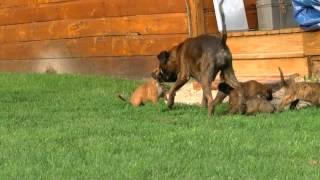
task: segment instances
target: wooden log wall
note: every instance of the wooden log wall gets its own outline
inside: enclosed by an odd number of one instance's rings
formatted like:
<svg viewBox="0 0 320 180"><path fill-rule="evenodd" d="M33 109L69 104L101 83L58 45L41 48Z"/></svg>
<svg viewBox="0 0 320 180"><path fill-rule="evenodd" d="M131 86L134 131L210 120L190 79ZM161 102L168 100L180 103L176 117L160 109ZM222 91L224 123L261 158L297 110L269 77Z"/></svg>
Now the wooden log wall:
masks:
<svg viewBox="0 0 320 180"><path fill-rule="evenodd" d="M155 1L145 0L51 0L1 0L0 5L0 71L31 71L42 72L49 68L55 68L58 72L85 73L96 73L120 75L142 75L156 65L154 55L172 45L185 39L187 34L187 19L185 13L185 0L159 0Z"/></svg>
<svg viewBox="0 0 320 180"><path fill-rule="evenodd" d="M155 56L160 51L180 42L187 37L188 29L186 13L185 0L78 0L0 0L0 71L27 72L43 72L52 68L61 73L91 73L136 76L148 75L151 69L155 67L157 63ZM204 0L204 5L206 32L211 33L217 32L213 8L212 0ZM256 27L255 0L246 0L246 6L250 9L247 13L251 29Z"/></svg>

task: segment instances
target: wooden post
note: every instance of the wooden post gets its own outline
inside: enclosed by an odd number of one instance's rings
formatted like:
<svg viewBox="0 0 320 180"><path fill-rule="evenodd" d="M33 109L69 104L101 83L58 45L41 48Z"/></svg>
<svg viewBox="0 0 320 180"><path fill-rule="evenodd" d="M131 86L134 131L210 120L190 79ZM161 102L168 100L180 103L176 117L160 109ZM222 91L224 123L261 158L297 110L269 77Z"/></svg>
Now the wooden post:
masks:
<svg viewBox="0 0 320 180"><path fill-rule="evenodd" d="M191 36L194 37L206 33L205 30L204 15L203 0L187 0L188 6L189 4L189 9L191 17L189 19L191 27L189 26L191 29Z"/></svg>

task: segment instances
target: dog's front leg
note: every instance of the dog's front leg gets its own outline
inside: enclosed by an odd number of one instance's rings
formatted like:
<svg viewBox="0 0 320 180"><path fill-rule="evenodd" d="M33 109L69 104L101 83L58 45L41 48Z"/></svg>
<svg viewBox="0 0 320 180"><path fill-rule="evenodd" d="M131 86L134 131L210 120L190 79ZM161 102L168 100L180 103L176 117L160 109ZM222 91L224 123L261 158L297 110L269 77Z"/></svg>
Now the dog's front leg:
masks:
<svg viewBox="0 0 320 180"><path fill-rule="evenodd" d="M204 90L201 91L203 91L203 95L201 103L201 106L206 108L208 105L208 101Z"/></svg>
<svg viewBox="0 0 320 180"><path fill-rule="evenodd" d="M203 84L202 87L207 100L208 112L208 116L211 116L214 112L215 107L215 103L214 103L211 91L211 83L210 85L206 84Z"/></svg>
<svg viewBox="0 0 320 180"><path fill-rule="evenodd" d="M177 92L184 84L188 82L189 78L188 77L184 77L182 78L178 78L174 85L171 88L168 94L168 107L171 109L174 104L174 99L176 94L176 90Z"/></svg>

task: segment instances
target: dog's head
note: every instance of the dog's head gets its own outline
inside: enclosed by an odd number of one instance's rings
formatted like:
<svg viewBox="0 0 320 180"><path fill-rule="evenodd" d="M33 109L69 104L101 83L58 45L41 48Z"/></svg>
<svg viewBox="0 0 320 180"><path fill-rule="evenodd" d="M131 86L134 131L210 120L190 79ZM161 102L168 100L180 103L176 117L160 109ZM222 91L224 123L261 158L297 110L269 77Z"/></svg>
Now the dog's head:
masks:
<svg viewBox="0 0 320 180"><path fill-rule="evenodd" d="M159 82L175 82L177 79L177 75L175 73L167 72L166 71L161 69L162 68L157 68L153 70L151 74L152 78L158 81Z"/></svg>
<svg viewBox="0 0 320 180"><path fill-rule="evenodd" d="M169 51L163 51L158 54L157 58L159 62L159 68L158 68L151 73L153 74L151 74L153 78L161 82L174 82L177 80L178 68L177 61L178 63L177 50L177 46L175 46Z"/></svg>

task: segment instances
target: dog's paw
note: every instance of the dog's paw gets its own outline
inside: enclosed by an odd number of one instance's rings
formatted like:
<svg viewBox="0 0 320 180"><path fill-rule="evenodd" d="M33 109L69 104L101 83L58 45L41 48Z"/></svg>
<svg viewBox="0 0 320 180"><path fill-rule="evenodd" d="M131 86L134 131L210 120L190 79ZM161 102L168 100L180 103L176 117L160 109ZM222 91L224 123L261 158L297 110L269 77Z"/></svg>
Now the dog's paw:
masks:
<svg viewBox="0 0 320 180"><path fill-rule="evenodd" d="M169 94L167 92L164 96L165 101L168 101L169 97Z"/></svg>
<svg viewBox="0 0 320 180"><path fill-rule="evenodd" d="M174 101L167 101L167 105L169 109L172 109L174 103L172 102Z"/></svg>

